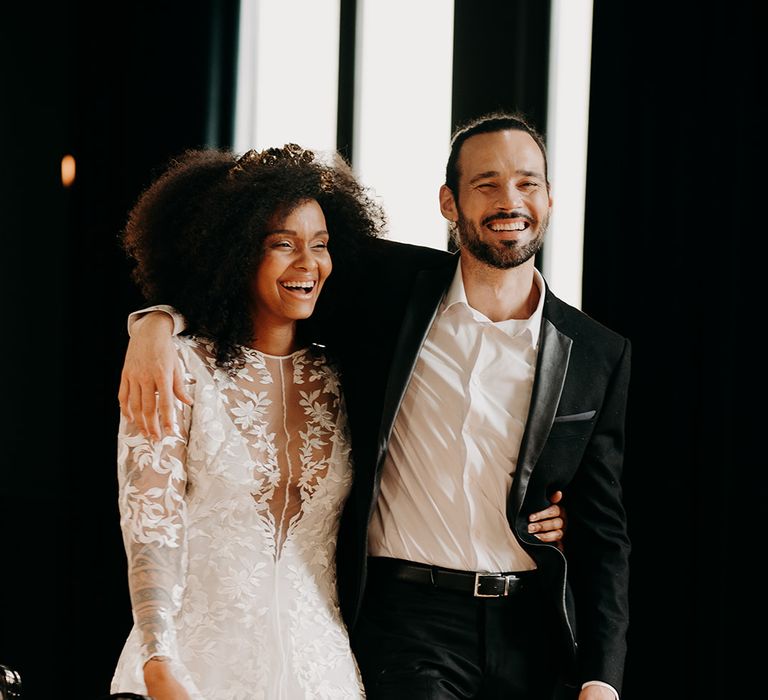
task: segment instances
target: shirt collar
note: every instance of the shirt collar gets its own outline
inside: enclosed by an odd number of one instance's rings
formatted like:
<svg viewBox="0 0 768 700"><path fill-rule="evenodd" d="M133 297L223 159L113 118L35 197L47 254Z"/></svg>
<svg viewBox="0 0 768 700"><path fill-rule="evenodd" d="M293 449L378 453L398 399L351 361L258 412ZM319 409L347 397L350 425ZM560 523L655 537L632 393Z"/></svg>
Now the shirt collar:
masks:
<svg viewBox="0 0 768 700"><path fill-rule="evenodd" d="M476 322L491 324L511 337L520 336L527 332L532 346L536 348L538 344L546 287L545 281L538 269L534 268L534 281L540 292L537 307L528 319L510 319L505 321L493 322L480 312L469 305L467 298L462 275L461 260L460 258L453 279L445 295L441 311L442 315L454 306L459 305L468 310Z"/></svg>

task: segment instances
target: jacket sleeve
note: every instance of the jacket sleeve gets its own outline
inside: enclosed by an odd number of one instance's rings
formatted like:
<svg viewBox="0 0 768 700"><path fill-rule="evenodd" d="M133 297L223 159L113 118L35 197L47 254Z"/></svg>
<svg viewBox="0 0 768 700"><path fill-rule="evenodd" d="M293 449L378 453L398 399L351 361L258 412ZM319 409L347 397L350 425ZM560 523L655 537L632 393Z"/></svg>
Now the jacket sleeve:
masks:
<svg viewBox="0 0 768 700"><path fill-rule="evenodd" d="M133 325L135 322L148 313L156 311L163 312L169 315L173 322L173 330L172 335L177 336L186 329L186 320L183 315L178 312L174 307L167 305L155 305L134 311L129 314L127 320L127 325L128 335L130 336Z"/></svg>
<svg viewBox="0 0 768 700"><path fill-rule="evenodd" d="M608 382L597 423L575 478L566 492L566 509L568 516L565 550L568 560L570 583L574 592L578 634L580 675L583 681L600 680L620 690L622 685L628 623L628 598L630 545L621 484L624 454L626 408L630 369L630 344L627 340Z"/></svg>

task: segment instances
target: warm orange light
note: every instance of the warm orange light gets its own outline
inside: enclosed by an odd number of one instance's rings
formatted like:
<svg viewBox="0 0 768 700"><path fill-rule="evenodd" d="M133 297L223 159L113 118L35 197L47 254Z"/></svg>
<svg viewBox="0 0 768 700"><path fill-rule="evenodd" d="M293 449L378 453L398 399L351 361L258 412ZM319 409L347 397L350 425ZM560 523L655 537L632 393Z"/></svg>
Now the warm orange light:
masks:
<svg viewBox="0 0 768 700"><path fill-rule="evenodd" d="M75 158L71 155L65 155L61 161L61 175L62 185L65 187L69 187L74 183L76 172L76 165Z"/></svg>

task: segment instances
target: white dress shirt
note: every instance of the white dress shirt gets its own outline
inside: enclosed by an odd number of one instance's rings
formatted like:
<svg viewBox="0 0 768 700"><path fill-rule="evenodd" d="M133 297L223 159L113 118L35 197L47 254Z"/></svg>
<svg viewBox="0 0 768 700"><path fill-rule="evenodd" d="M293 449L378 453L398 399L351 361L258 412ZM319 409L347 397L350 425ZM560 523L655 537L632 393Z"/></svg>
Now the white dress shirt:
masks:
<svg viewBox="0 0 768 700"><path fill-rule="evenodd" d="M530 570L537 567L513 535L505 512L529 408L536 363L545 285L538 271L533 272L541 295L536 309L529 319L494 322L468 304L459 265L423 346L395 422L381 479L381 490L369 531L369 555L392 557L455 569L492 572Z"/></svg>

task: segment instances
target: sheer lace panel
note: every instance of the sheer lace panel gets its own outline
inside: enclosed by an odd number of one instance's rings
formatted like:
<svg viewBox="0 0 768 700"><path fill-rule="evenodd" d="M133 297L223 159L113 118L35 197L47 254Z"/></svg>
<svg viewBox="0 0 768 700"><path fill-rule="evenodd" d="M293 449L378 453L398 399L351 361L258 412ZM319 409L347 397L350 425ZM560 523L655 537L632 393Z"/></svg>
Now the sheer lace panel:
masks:
<svg viewBox="0 0 768 700"><path fill-rule="evenodd" d="M320 480L327 474L335 443L335 434L339 413L339 388L335 375L326 371L324 358L315 358L309 350L303 350L286 357L269 356L251 349L246 349L247 364L237 374L236 381L227 383L223 393L233 420L247 444L254 466L254 489L252 493L257 508L271 529L274 540L274 557L278 556L291 531L299 521Z"/></svg>

